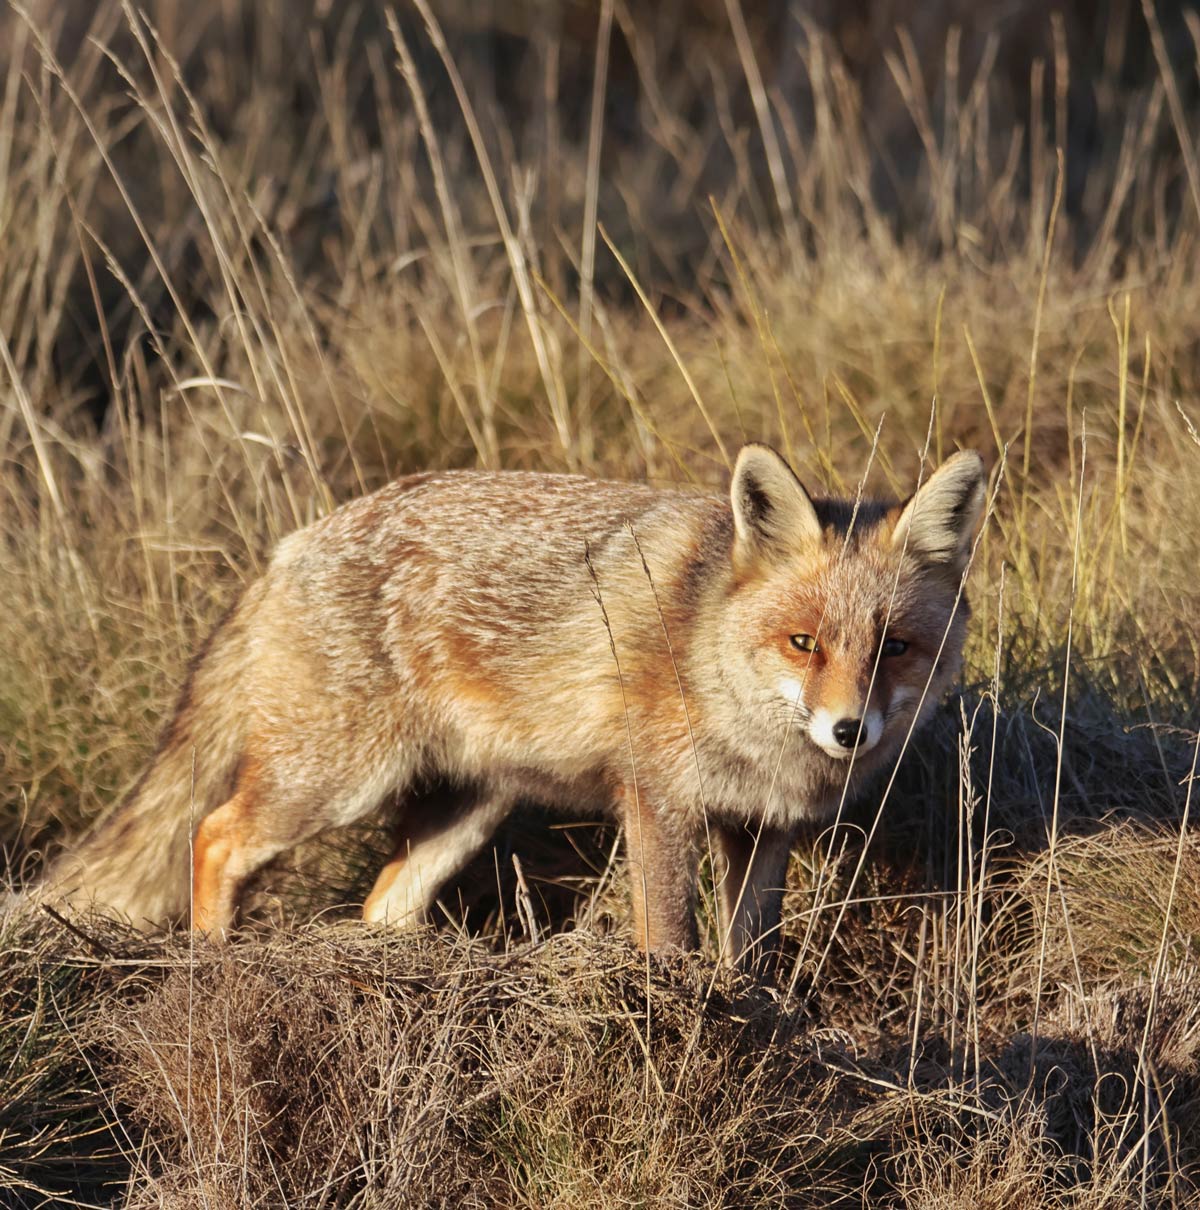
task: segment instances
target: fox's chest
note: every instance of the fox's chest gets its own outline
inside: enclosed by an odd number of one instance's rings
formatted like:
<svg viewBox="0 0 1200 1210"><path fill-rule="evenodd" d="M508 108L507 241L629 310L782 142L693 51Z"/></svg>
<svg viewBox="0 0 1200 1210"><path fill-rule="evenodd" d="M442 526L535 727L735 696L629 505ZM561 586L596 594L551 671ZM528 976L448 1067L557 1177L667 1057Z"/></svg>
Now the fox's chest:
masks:
<svg viewBox="0 0 1200 1210"><path fill-rule="evenodd" d="M716 748L698 756L703 775L705 810L752 825L760 823L786 830L831 821L861 790L862 777L859 769L851 769L848 763L832 761L799 737L780 750L733 750Z"/></svg>

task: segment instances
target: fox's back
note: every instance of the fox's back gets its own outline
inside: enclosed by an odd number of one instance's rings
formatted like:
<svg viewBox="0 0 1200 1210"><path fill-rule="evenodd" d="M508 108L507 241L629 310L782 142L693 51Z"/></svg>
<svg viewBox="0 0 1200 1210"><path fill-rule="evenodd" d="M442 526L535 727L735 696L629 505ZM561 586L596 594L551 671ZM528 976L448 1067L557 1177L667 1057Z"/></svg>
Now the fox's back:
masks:
<svg viewBox="0 0 1200 1210"><path fill-rule="evenodd" d="M350 504L281 543L272 562L272 575L291 579L308 594L354 600L379 594L451 624L463 633L520 635L538 633L580 609L599 617L595 595L619 568L626 569L634 535L644 552L652 551L665 576L677 560L679 538L693 533L721 511L721 500L701 492L539 473L461 471L412 475Z"/></svg>
<svg viewBox="0 0 1200 1210"><path fill-rule="evenodd" d="M690 610L699 606L682 584L695 579L696 564L720 538L727 512L719 498L693 491L534 473L443 472L406 478L350 504L281 542L252 608L271 617L276 650L261 652L260 664L299 671L301 701L343 698L342 714L375 715L382 732L403 712L423 745L442 744L434 762L452 750L454 764L559 768L568 777L592 769L624 732L623 715L637 681L665 686L670 671L655 590L666 603L675 637L682 648Z"/></svg>

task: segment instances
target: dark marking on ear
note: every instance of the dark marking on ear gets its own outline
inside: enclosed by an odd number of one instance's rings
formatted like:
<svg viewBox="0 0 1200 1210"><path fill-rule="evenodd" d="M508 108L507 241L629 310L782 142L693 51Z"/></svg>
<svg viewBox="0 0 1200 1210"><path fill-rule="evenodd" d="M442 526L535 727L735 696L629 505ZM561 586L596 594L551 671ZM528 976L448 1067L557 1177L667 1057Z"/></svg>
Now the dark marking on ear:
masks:
<svg viewBox="0 0 1200 1210"><path fill-rule="evenodd" d="M744 485L743 494L743 506L749 519L760 525L769 522L771 516L774 511L769 497L757 480L751 480Z"/></svg>

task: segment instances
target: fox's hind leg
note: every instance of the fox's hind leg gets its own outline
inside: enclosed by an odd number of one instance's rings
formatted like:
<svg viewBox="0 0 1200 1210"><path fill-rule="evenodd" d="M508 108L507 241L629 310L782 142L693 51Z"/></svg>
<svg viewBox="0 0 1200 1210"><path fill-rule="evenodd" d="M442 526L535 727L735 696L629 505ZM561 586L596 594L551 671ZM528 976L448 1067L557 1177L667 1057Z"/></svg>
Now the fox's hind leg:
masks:
<svg viewBox="0 0 1200 1210"><path fill-rule="evenodd" d="M481 850L513 807L513 797L474 787L442 786L406 804L398 832L398 843L392 859L383 867L363 905L363 920L402 928L411 927L426 920L443 885L456 874Z"/></svg>
<svg viewBox="0 0 1200 1210"><path fill-rule="evenodd" d="M263 856L261 846L248 846L249 821L255 806L253 792L246 786L201 822L193 842L192 909L192 928L221 939L233 925L243 885L247 878L280 850L272 849Z"/></svg>
<svg viewBox="0 0 1200 1210"><path fill-rule="evenodd" d="M193 841L192 927L221 939L233 925L247 880L272 859L329 827L349 824L374 809L390 789L404 782L408 772L400 761L379 764L371 778L354 778L355 769L337 769L332 748L321 778L298 776L292 757L267 765L243 760L231 797L200 823Z"/></svg>

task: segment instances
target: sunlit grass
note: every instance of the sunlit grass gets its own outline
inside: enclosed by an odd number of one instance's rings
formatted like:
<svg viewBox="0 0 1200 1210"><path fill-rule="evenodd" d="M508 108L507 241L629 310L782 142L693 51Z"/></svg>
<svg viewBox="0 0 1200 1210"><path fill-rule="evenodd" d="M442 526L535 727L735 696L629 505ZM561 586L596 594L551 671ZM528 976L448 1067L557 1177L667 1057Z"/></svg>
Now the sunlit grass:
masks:
<svg viewBox="0 0 1200 1210"><path fill-rule="evenodd" d="M654 81L655 32L601 3L596 28L629 39L643 97L633 129L608 129L605 40L571 53L587 77L578 138L515 141L450 23L445 43L418 20L331 16L311 44L285 5L265 4L196 26L105 4L54 21L91 24L92 42L4 11L8 73L0 97L0 831L12 882L119 800L145 764L196 643L283 534L403 472L430 466L500 466L723 485L727 457L745 438L776 443L814 490L868 490L907 495L927 460L970 445L990 462L995 503L974 558L965 688L911 752L886 798L870 797L842 829L798 845L788 897L783 996L715 983L705 958L650 974L623 944L624 886L609 832L552 831L532 816L512 826L445 898L467 927L415 940L287 924L360 897L379 854L374 830L323 839L265 878L257 915L285 927L219 955L86 922L77 934L41 917L0 921L1 1196L36 1205L36 1186L124 1203L106 1182L134 1180L130 1204L272 1205L323 1166L345 1205L479 1187L479 1205L792 1204L805 1193L916 1206L1189 1204L1200 1182L1194 766L1200 680L1200 365L1195 344L1197 224L1165 75L1136 92L1090 156L1083 197L1054 204L1061 169L1050 139L1001 120L1004 80L963 83L954 103L927 95L915 53L892 58L917 158L891 211L871 183L879 135L829 41L812 32L793 49L813 92L811 130L755 80L740 41L705 83ZM305 1007L287 1078L271 1067L288 1022L271 990L296 978ZM588 931L527 949L511 854L519 852L543 932ZM367 1005L375 1016L330 1084L310 1058L348 1045L345 1022ZM719 98L749 88L748 143ZM388 1157L427 1146L428 1173ZM433 1131L418 1098L451 1115ZM459 70L471 120L447 80ZM225 1083L190 1086L199 1067ZM293 1146L309 1123L312 1158ZM412 1069L388 1064L402 1041Z"/></svg>

